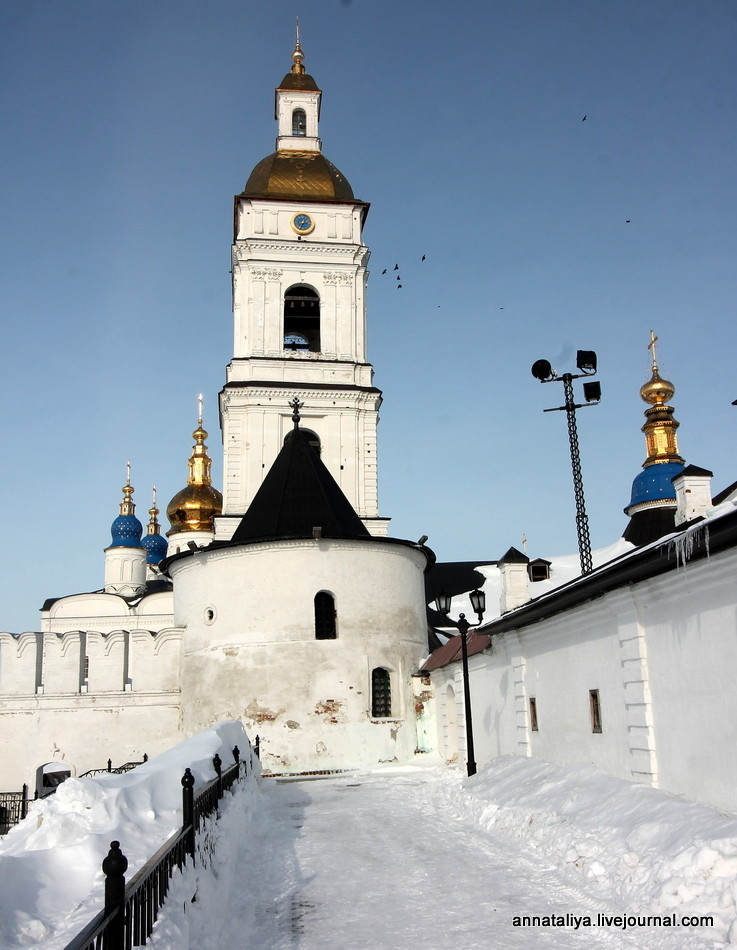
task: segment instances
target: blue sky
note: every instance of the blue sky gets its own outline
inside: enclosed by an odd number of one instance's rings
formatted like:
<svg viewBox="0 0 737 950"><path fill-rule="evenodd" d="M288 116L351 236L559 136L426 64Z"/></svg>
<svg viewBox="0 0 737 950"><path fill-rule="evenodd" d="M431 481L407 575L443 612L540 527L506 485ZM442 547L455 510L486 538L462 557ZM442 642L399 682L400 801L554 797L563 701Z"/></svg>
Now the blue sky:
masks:
<svg viewBox="0 0 737 950"><path fill-rule="evenodd" d="M241 190L252 167L274 148L273 90L289 67L297 14L308 68L324 92L321 125L324 152L371 208L364 236L372 251L369 291L369 357L384 396L379 433L380 507L398 538L425 535L441 560L499 557L526 534L530 556L562 554L577 548L565 415L541 410L561 404L561 387L533 381L529 365L544 356L561 372L575 367L576 348L598 352L603 403L578 414L582 463L592 543L603 547L621 534L632 480L645 458L639 386L648 378L648 331L659 333L661 373L674 381L681 454L714 472L715 491L737 479L736 326L737 3L710 0L457 2L185 0L27 0L0 9L0 58L3 129L0 283L3 335L4 460L0 472L8 545L2 573L0 629L34 629L43 599L103 585L103 555L130 457L140 519L145 522L151 483L157 483L161 508L185 482L198 394L202 390L216 481L221 477L217 398L232 351L229 269L233 195ZM400 262L403 288L380 271Z"/></svg>

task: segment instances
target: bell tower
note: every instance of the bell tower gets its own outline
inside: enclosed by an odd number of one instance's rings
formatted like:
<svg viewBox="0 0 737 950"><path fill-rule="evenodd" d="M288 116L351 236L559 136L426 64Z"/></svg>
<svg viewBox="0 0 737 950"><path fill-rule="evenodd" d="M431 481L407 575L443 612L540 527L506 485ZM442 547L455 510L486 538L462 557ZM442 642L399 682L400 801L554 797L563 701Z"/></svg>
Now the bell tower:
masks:
<svg viewBox="0 0 737 950"><path fill-rule="evenodd" d="M252 500L292 427L290 402L295 396L303 403L302 424L308 438L370 532L378 536L386 535L388 520L378 514L377 425L382 393L373 386L373 370L366 357L366 286L369 249L363 244L362 229L370 205L355 198L347 179L323 154L318 130L322 92L304 67L299 32L292 57L293 65L275 91L275 113L278 129L275 151L254 166L243 191L235 197L232 272L234 327L234 349L219 402L224 449L222 516L216 519L216 538L228 539Z"/></svg>

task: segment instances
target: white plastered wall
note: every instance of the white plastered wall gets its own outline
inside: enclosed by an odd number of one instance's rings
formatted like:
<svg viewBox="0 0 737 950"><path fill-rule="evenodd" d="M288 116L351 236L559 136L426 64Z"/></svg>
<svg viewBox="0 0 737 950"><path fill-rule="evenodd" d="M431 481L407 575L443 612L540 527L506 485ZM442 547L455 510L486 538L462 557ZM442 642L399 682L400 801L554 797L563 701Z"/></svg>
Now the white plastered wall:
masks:
<svg viewBox="0 0 737 950"><path fill-rule="evenodd" d="M737 554L733 549L625 587L540 622L494 636L490 652L469 659L476 757L479 766L500 754L530 755L561 764L588 763L621 778L656 785L672 793L737 811L737 759L728 751L734 748L737 696L734 685L737 668ZM431 673L436 701L442 704L448 682L462 690L459 662ZM592 732L589 690L598 689L603 732ZM539 730L530 729L529 698L535 697ZM458 732L462 742L462 706L458 706ZM438 749L447 745L447 739L439 729Z"/></svg>
<svg viewBox="0 0 737 950"><path fill-rule="evenodd" d="M200 553L172 562L170 571L175 580L175 620L187 628L183 662L184 729L189 734L223 717L243 720L251 735L260 734L264 740L262 762L273 771L305 771L362 766L412 758L417 747L412 676L425 653L427 640L424 600L425 555L417 547L399 543L324 539L253 544ZM334 596L337 618L337 639L315 639L314 596L323 589ZM380 667L389 671L392 691L392 717L373 719L371 713L371 670Z"/></svg>

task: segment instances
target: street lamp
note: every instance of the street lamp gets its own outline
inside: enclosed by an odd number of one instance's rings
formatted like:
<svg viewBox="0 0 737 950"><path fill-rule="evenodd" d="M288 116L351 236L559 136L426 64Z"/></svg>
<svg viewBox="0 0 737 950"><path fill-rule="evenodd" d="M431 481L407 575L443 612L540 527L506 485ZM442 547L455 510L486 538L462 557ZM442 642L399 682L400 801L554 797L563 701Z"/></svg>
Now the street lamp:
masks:
<svg viewBox="0 0 737 950"><path fill-rule="evenodd" d="M470 624L467 620L464 613L460 613L459 618L455 624L460 632L462 647L462 660L464 684L465 722L466 730L467 758L467 776L475 775L477 770L475 759L474 750L470 690L468 666L467 639L468 630L481 624L485 608L485 592L475 589L469 596L473 610L478 616L478 623ZM451 596L442 590L437 596L435 602L437 611L447 618L451 605Z"/></svg>
<svg viewBox="0 0 737 950"><path fill-rule="evenodd" d="M601 387L598 381L584 383L583 388L585 403L579 404L574 403L572 379L595 375L597 368L596 352L579 350L577 354L577 368L581 371L577 374L565 373L559 377L548 360L541 359L536 361L531 368L532 375L542 383L556 381L562 382L564 387L565 405L544 410L545 412L554 411L566 411L567 417L570 449L576 507L576 521L581 568L582 574L589 574L593 569L591 550L591 544L585 505L575 412L579 408L598 404L601 398Z"/></svg>

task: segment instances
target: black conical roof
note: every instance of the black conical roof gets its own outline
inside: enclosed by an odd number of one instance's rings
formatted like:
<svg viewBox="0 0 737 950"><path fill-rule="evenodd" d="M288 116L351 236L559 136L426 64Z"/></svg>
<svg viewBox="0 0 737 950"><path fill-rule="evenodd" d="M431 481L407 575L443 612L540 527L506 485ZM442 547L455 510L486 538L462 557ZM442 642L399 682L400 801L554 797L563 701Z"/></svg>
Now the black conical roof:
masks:
<svg viewBox="0 0 737 950"><path fill-rule="evenodd" d="M239 543L261 539L294 538L313 538L313 528L320 528L323 538L361 538L372 537L337 483L301 431L297 427L289 436L232 537L232 542Z"/></svg>

